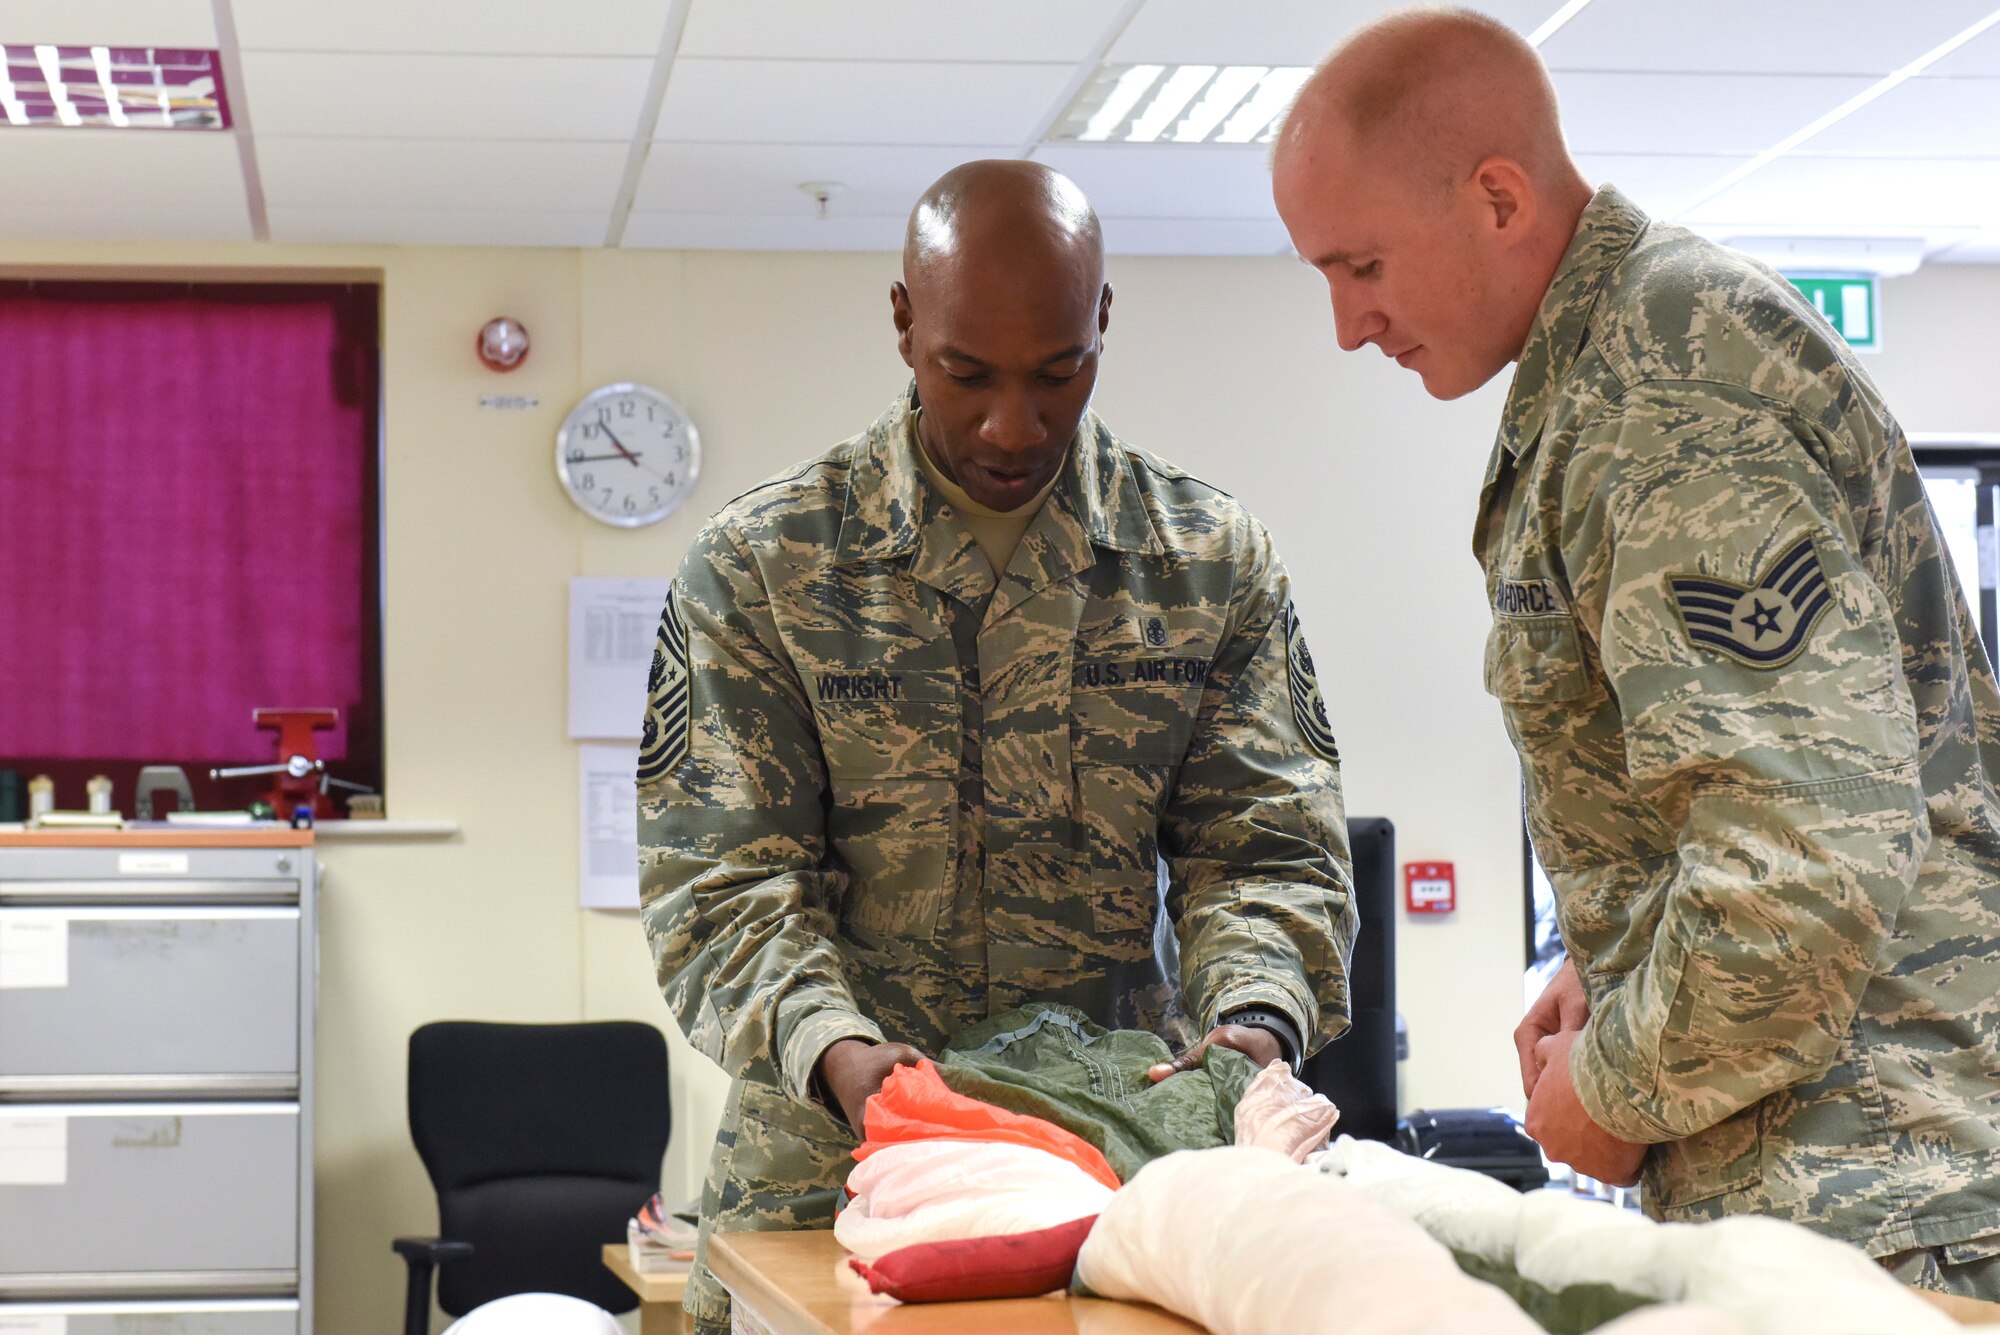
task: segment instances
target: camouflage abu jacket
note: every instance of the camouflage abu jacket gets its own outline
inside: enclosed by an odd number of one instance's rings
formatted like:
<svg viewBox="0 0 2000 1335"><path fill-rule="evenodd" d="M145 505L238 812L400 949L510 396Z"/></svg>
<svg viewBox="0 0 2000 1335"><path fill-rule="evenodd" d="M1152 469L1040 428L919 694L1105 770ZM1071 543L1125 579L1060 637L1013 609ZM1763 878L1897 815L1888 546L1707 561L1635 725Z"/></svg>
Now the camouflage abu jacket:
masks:
<svg viewBox="0 0 2000 1335"><path fill-rule="evenodd" d="M1475 543L1495 612L1485 670L1522 760L1533 841L1557 888L1561 931L1594 1006L1570 1065L1585 1110L1614 1135L1654 1144L1644 1175L1648 1210L1671 1219L1753 1212L1788 1217L1884 1254L2000 1232L2000 698L1901 431L1849 350L1789 285L1754 262L1647 217L1608 187L1588 206L1520 360L1486 482Z"/></svg>
<svg viewBox="0 0 2000 1335"><path fill-rule="evenodd" d="M1182 1043L1230 1009L1265 1004L1295 1019L1311 1048L1346 1027L1345 963L1355 929L1335 750L1283 573L1264 530L1229 497L1124 444L1086 415L1060 480L998 580L966 528L920 476L910 403L900 399L864 434L725 506L692 545L664 614L639 773L642 913L666 999L692 1042L734 1078L703 1210L705 1228L827 1226L853 1138L807 1091L816 1057L841 1036L888 1037L936 1053L958 1029L1032 1000L1071 1004L1107 1028L1147 1028ZM1156 957L1160 860L1170 869L1163 905L1178 948L1177 978ZM723 1308L700 1276L688 1306L706 1324Z"/></svg>

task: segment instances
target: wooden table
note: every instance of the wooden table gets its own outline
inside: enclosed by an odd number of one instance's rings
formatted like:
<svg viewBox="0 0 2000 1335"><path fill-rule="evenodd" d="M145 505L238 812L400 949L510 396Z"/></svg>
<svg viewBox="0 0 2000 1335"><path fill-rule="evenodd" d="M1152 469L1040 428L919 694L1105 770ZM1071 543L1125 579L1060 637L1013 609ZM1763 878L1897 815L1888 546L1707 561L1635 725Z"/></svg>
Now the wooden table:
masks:
<svg viewBox="0 0 2000 1335"><path fill-rule="evenodd" d="M905 1305L873 1294L846 1266L847 1255L829 1229L809 1231L719 1234L710 1241L710 1265L734 1299L736 1330L752 1335L948 1335L1199 1335L1200 1328L1153 1307L1119 1302L1061 1297L995 1301Z"/></svg>
<svg viewBox="0 0 2000 1335"><path fill-rule="evenodd" d="M688 1277L688 1269L685 1265L671 1272L641 1273L633 1269L626 1244L604 1244L602 1251L603 1263L629 1288L640 1297L641 1335L682 1335L692 1329L681 1306Z"/></svg>

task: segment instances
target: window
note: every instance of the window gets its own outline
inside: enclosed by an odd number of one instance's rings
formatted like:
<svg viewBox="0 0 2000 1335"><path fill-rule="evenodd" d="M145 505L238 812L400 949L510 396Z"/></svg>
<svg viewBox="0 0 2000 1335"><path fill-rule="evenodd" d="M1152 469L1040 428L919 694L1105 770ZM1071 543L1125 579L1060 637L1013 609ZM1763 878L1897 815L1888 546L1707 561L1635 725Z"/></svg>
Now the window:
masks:
<svg viewBox="0 0 2000 1335"><path fill-rule="evenodd" d="M0 529L10 573L0 590L0 766L56 778L58 808L82 808L88 775L105 773L128 816L138 768L148 763L183 766L204 809L240 808L265 790L268 779L208 780L209 767L274 761L274 734L252 727L253 708L334 706L341 725L318 739L332 775L382 788L377 288L365 285L112 284L0 281Z"/></svg>

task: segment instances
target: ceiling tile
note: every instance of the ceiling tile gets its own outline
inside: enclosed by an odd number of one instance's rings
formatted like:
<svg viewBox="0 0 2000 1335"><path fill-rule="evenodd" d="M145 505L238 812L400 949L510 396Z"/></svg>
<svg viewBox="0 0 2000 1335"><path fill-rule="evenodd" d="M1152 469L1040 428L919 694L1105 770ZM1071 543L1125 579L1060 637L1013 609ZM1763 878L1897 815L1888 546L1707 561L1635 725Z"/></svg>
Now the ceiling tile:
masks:
<svg viewBox="0 0 2000 1335"><path fill-rule="evenodd" d="M1992 11L1992 0L1922 0L1892 5L1881 0L1679 0L1595 0L1543 43L1542 54L1554 69L1801 73L1883 75L1911 61Z"/></svg>
<svg viewBox="0 0 2000 1335"><path fill-rule="evenodd" d="M13 241L251 241L252 229L239 186L234 199L222 198L200 206L115 203L76 207L37 203L0 202L0 236Z"/></svg>
<svg viewBox="0 0 2000 1335"><path fill-rule="evenodd" d="M1803 144L1799 153L1818 155L1870 155L1975 157L2000 155L2000 78L1918 78L1904 82Z"/></svg>
<svg viewBox="0 0 2000 1335"><path fill-rule="evenodd" d="M1941 76L1958 77L1965 76L2000 77L2000 25L1987 30L1929 68L1927 73Z"/></svg>
<svg viewBox="0 0 2000 1335"><path fill-rule="evenodd" d="M633 213L629 216L622 244L628 248L663 248L705 250L866 251L893 253L901 251L905 217L834 216L824 220L760 215ZM893 276L893 268L885 268L885 278Z"/></svg>
<svg viewBox="0 0 2000 1335"><path fill-rule="evenodd" d="M309 243L369 243L411 245L601 247L608 226L608 212L545 212L523 209L428 211L404 209L274 208L268 210L271 237L273 241Z"/></svg>
<svg viewBox="0 0 2000 1335"><path fill-rule="evenodd" d="M599 143L497 143L476 141L291 138L258 136L257 152L268 205L273 209L318 207L449 212L498 209L608 213L614 201L628 151L627 145Z"/></svg>
<svg viewBox="0 0 2000 1335"><path fill-rule="evenodd" d="M1075 69L1067 64L973 64L685 59L675 60L655 132L658 139L688 142L906 144L1020 143L1034 135L1066 88Z"/></svg>
<svg viewBox="0 0 2000 1335"><path fill-rule="evenodd" d="M1751 155L1725 156L1613 154L1578 154L1577 162L1586 179L1594 185L1611 184L1649 213L1660 217L1748 160Z"/></svg>
<svg viewBox="0 0 2000 1335"><path fill-rule="evenodd" d="M552 4L542 0L341 0L338 4L303 3L299 0L232 0L240 46L248 50L408 52L479 54L655 56L662 37L670 0L591 0L582 4Z"/></svg>
<svg viewBox="0 0 2000 1335"><path fill-rule="evenodd" d="M1681 154L1758 154L1869 85L1870 80L1858 77L1567 72L1554 75L1566 133L1574 153Z"/></svg>
<svg viewBox="0 0 2000 1335"><path fill-rule="evenodd" d="M165 46L213 49L217 44L211 0L9 0L0 10L6 29L0 32L0 42L81 45Z"/></svg>
<svg viewBox="0 0 2000 1335"><path fill-rule="evenodd" d="M1255 145L1219 147L1171 145L1041 145L1032 156L1076 181L1102 216L1130 218L1275 219L1266 151Z"/></svg>
<svg viewBox="0 0 2000 1335"><path fill-rule="evenodd" d="M1103 222L1107 252L1114 255L1291 255L1295 253L1283 225L1276 220L1209 218L1179 219L1106 217Z"/></svg>
<svg viewBox="0 0 2000 1335"><path fill-rule="evenodd" d="M632 206L636 212L741 213L812 219L815 202L797 188L804 181L833 181L844 186L828 202L831 216L905 216L930 183L956 165L973 159L1010 156L1016 145L895 147L860 147L844 145L686 144L657 141L651 145Z"/></svg>
<svg viewBox="0 0 2000 1335"><path fill-rule="evenodd" d="M1731 223L1793 229L1802 236L1864 232L1918 234L1957 228L1984 229L2000 217L2000 160L1807 158L1786 157L1770 164L1692 212L1687 220L1709 229Z"/></svg>
<svg viewBox="0 0 2000 1335"><path fill-rule="evenodd" d="M1111 63L1316 64L1349 32L1377 15L1402 6L1402 0L1366 0L1337 4L1318 0L1147 0L1104 58ZM1530 31L1558 8L1561 0L1489 0L1471 5L1522 31Z"/></svg>
<svg viewBox="0 0 2000 1335"><path fill-rule="evenodd" d="M261 52L242 56L253 124L257 134L544 140L595 139L629 142L635 130L653 61L642 58L319 54Z"/></svg>
<svg viewBox="0 0 2000 1335"><path fill-rule="evenodd" d="M5 182L0 204L82 208L113 205L178 207L200 210L215 204L238 211L243 209L242 169L234 136L223 132L145 132L90 129L0 129L0 180Z"/></svg>
<svg viewBox="0 0 2000 1335"><path fill-rule="evenodd" d="M678 49L681 56L706 57L892 61L1078 62L1086 58L1122 6L1121 0L1013 0L999 5L938 4L936 0L846 0L836 5L820 0L694 0Z"/></svg>

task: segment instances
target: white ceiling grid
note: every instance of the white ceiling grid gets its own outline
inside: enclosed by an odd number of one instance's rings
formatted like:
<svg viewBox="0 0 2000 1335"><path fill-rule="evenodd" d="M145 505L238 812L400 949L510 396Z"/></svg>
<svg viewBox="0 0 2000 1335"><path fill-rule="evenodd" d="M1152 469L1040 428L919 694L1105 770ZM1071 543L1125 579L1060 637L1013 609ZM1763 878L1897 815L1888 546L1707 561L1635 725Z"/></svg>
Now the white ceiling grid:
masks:
<svg viewBox="0 0 2000 1335"><path fill-rule="evenodd" d="M593 0L564 5L522 0L7 0L0 41L211 47L233 26L243 82L228 93L255 128L242 163L230 135L0 128L0 237L245 238L253 234L247 178L259 185L272 240L763 249L894 249L909 202L945 168L971 157L1031 155L1077 178L1104 215L1109 246L1122 253L1273 254L1289 249L1270 204L1263 148L1037 142L1099 63L1311 64L1356 25L1394 6L1391 0ZM1593 0L1544 42L1575 151L1592 178L1616 182L1658 215L1678 217L1715 235L1920 236L1934 259L2000 262L2000 28L1994 28L1709 199L1729 173L1993 12L2000 0ZM1525 34L1549 19L1562 0L1473 0ZM800 182L841 182L821 219Z"/></svg>

